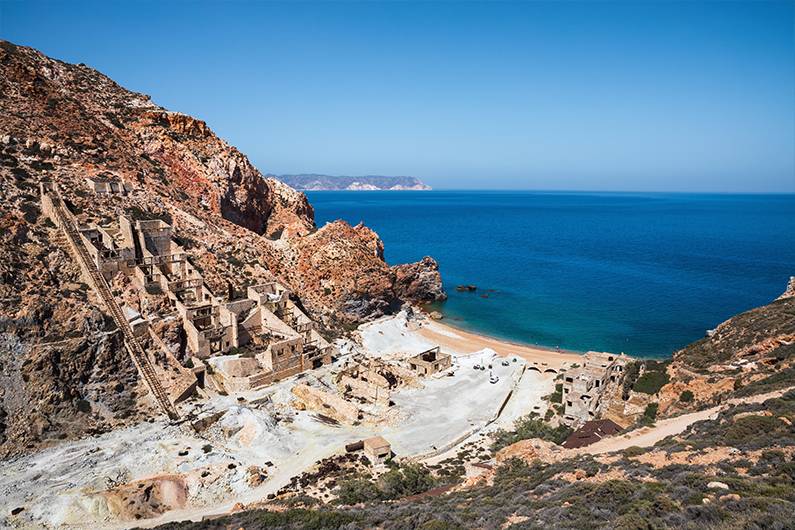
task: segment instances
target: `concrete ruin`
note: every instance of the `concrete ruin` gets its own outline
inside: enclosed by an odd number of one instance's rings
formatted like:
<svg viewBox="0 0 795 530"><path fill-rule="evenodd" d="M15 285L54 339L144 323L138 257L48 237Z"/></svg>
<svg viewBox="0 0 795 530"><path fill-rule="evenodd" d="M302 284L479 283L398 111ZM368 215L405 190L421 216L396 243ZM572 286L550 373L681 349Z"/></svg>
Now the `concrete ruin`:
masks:
<svg viewBox="0 0 795 530"><path fill-rule="evenodd" d="M392 457L391 446L382 436L376 436L363 440L364 453L374 466L382 463Z"/></svg>
<svg viewBox="0 0 795 530"><path fill-rule="evenodd" d="M91 177L86 179L87 184L91 190L100 195L111 194L125 194L133 191L133 184L129 182L125 182L117 179L113 179L96 177Z"/></svg>
<svg viewBox="0 0 795 530"><path fill-rule="evenodd" d="M347 362L337 374L335 380L340 390L346 397L363 399L368 402L376 404L389 404L391 392L399 388L417 385L416 374L396 364L391 364L378 359L367 359L360 362Z"/></svg>
<svg viewBox="0 0 795 530"><path fill-rule="evenodd" d="M137 287L152 294L165 294L171 306L181 317L189 353L200 360L251 344L257 353L248 357L236 356L214 363L227 391L242 392L258 389L273 382L331 362L331 345L317 332L316 325L290 299L290 291L277 281L249 287L245 300L226 301L215 296L205 284L201 274L192 266L184 249L173 240L171 226L161 220L136 220L121 215L117 229L92 225L79 231L92 260L107 279L120 272L128 276Z"/></svg>
<svg viewBox="0 0 795 530"><path fill-rule="evenodd" d="M411 370L420 375L431 375L451 368L451 355L442 353L440 347L436 347L425 351L408 359Z"/></svg>
<svg viewBox="0 0 795 530"><path fill-rule="evenodd" d="M610 384L615 383L620 379L624 369L630 358L623 354L619 355L590 351L583 356L583 362L582 367L571 369L565 373L563 381L563 392L562 401L564 406L563 423L570 425L578 425L595 418L597 414L602 413L601 400Z"/></svg>

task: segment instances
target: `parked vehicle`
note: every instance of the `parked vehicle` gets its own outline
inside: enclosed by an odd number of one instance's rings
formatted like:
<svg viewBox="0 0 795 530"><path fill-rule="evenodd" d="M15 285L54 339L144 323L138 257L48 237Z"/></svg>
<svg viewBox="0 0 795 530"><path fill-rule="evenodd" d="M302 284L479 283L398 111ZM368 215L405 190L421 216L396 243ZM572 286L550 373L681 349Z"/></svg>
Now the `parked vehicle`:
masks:
<svg viewBox="0 0 795 530"><path fill-rule="evenodd" d="M489 380L491 384L495 384L496 383L499 381L499 377L495 375L492 375Z"/></svg>
<svg viewBox="0 0 795 530"><path fill-rule="evenodd" d="M503 360L501 364L504 366L509 366L509 361L507 360Z"/></svg>

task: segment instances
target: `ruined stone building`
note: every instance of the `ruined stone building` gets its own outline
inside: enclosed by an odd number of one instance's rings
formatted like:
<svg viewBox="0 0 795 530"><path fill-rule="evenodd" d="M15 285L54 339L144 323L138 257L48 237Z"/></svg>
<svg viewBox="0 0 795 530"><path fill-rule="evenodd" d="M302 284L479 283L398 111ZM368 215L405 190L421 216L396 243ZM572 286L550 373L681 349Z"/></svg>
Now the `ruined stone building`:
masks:
<svg viewBox="0 0 795 530"><path fill-rule="evenodd" d="M408 359L411 370L422 375L434 374L451 368L451 356L441 352L440 347L436 347L421 353Z"/></svg>
<svg viewBox="0 0 795 530"><path fill-rule="evenodd" d="M290 290L276 282L249 287L246 299L229 301L216 297L205 284L201 275L188 260L188 254L173 240L171 226L160 220L133 220L126 216L120 216L118 229L93 225L79 231L98 269L108 278L120 272L128 276L138 288L167 295L171 305L181 318L188 348L193 356L204 359L227 352L231 349L252 344L258 352L252 357L233 356L215 364L229 391L244 391L262 387L274 381L329 363L331 359L331 346L318 332L315 324L290 299Z"/></svg>
<svg viewBox="0 0 795 530"><path fill-rule="evenodd" d="M131 192L134 188L132 183L115 179L95 177L86 178L87 185L96 193L101 195L106 194L123 194Z"/></svg>
<svg viewBox="0 0 795 530"><path fill-rule="evenodd" d="M367 457L372 463L374 465L380 464L391 458L392 453L390 444L381 436L376 436L363 440L363 446L364 452Z"/></svg>
<svg viewBox="0 0 795 530"><path fill-rule="evenodd" d="M581 367L568 370L564 375L562 401L564 408L563 422L569 425L579 424L594 419L601 411L601 399L609 383L616 383L620 378L625 365L631 360L626 356L607 353L589 352L583 356L583 362Z"/></svg>

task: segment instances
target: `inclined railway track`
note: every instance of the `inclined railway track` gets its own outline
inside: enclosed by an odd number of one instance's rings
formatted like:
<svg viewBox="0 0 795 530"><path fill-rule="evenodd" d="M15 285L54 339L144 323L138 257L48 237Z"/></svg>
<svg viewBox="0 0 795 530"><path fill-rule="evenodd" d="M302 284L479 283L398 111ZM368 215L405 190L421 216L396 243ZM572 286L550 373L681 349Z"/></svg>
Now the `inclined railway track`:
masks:
<svg viewBox="0 0 795 530"><path fill-rule="evenodd" d="M58 226L63 230L75 253L79 263L88 275L93 288L100 295L106 308L112 317L117 326L123 333L125 346L141 376L163 411L173 420L178 420L179 416L176 409L163 388L146 353L135 336L132 329L115 299L106 280L95 265L79 234L76 220L68 210L57 189L52 185L43 185L42 189L48 196L52 203Z"/></svg>

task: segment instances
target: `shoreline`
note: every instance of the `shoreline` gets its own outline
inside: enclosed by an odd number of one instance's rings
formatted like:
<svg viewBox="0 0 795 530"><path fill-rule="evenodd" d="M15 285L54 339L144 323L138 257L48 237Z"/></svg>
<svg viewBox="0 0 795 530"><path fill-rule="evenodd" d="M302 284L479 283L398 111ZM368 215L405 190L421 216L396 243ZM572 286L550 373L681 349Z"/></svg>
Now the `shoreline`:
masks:
<svg viewBox="0 0 795 530"><path fill-rule="evenodd" d="M432 311L426 307L431 302L424 302L421 306L415 307L415 311L428 319L429 321L434 322L452 331L459 332L462 334L475 336L504 343L512 344L518 347L524 347L536 350L543 350L555 353L561 351L581 356L586 354L588 351L580 351L571 349L565 350L558 350L557 347L545 346L537 344L534 345L514 340L497 337L489 334L471 330L449 323L457 320L466 321L466 319L455 319L443 314L437 310L436 311L443 315L442 319L433 319L431 316ZM443 324L442 320L446 321Z"/></svg>
<svg viewBox="0 0 795 530"><path fill-rule="evenodd" d="M428 318L421 325L410 331L417 333L427 341L438 344L444 351L445 349L461 354L470 354L488 348L494 351L501 357L515 356L520 357L529 362L553 368L559 368L567 364L579 363L584 353L567 351L563 352L543 346L532 346L463 330L432 319L426 313L422 314Z"/></svg>

